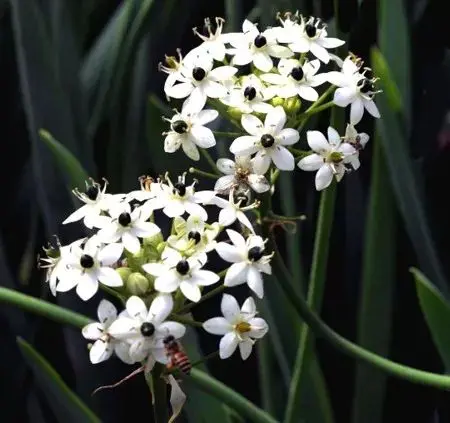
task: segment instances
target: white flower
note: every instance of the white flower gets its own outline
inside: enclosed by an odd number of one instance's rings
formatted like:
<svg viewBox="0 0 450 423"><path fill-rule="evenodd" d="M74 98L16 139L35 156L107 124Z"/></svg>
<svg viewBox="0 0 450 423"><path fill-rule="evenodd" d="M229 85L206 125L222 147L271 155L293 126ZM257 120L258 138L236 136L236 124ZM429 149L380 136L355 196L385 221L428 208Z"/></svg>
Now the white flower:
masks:
<svg viewBox="0 0 450 423"><path fill-rule="evenodd" d="M82 328L82 334L84 338L95 341L89 350L89 354L91 363L96 364L104 361L111 357L113 352L123 361L128 364L132 364L133 362L129 356L129 345L119 341L112 337L109 332L109 328L113 322L117 319L117 311L114 305L103 298L99 304L97 312L99 321L97 322L90 323Z"/></svg>
<svg viewBox="0 0 450 423"><path fill-rule="evenodd" d="M178 150L181 146L186 155L194 161L199 161L200 155L197 146L203 148L210 148L216 144L216 140L212 131L204 126L217 118L218 114L217 110L204 110L197 112L191 110L186 107L186 103L184 103L181 112L174 115L170 120L171 131L164 133L166 135L164 147L164 151L168 153L172 153Z"/></svg>
<svg viewBox="0 0 450 423"><path fill-rule="evenodd" d="M140 186L140 190L134 190L128 193L125 198L125 201L132 203L136 202L139 203L143 203L155 197L159 194L159 184L154 181L150 176L141 176L139 179Z"/></svg>
<svg viewBox="0 0 450 423"><path fill-rule="evenodd" d="M322 190L330 185L334 175L339 182L344 175L346 170L345 164L354 164L357 159L356 151L353 146L348 143L343 143L337 131L330 126L328 129L328 141L322 133L318 131L307 131L307 141L314 153L307 156L300 160L298 164L299 168L306 171L317 171L315 181L316 190Z"/></svg>
<svg viewBox="0 0 450 423"><path fill-rule="evenodd" d="M215 184L214 190L220 194L228 194L231 189L241 186L247 187L248 186L252 188L255 192L260 193L266 192L270 189L270 185L264 175L257 174L255 170L254 171L253 160L248 156L235 156L235 161L226 158L222 158L217 161L217 167L219 171L225 174L225 176L220 177Z"/></svg>
<svg viewBox="0 0 450 423"><path fill-rule="evenodd" d="M201 292L199 286L209 286L219 281L219 276L211 271L203 270L202 267L205 263L199 259L202 256L192 256L188 258L184 258L179 252L170 248L166 247L161 255L162 263L149 263L142 266L146 272L156 277L154 286L157 291L164 293L171 293L175 291L179 288L184 296L188 299L194 302L198 302L201 297Z"/></svg>
<svg viewBox="0 0 450 423"><path fill-rule="evenodd" d="M228 229L226 232L233 245L223 242L219 242L216 247L217 252L221 258L229 262L233 263L227 271L225 278L224 285L229 287L247 283L250 289L261 299L264 295L262 273L271 274L270 260L273 254L268 255L264 255L265 244L262 238L256 235L250 235L246 240L236 231Z"/></svg>
<svg viewBox="0 0 450 423"><path fill-rule="evenodd" d="M129 355L133 362L140 362L149 356L149 362L153 364L153 359L162 363L167 363L167 358L165 352L163 341L166 336L171 335L177 339L182 337L185 332L185 328L181 323L170 321L165 321L173 309L173 298L169 295L159 295L152 300L149 310L142 299L136 296L131 296L126 303L126 313L123 313L117 320L113 322L109 328L110 335L119 340L124 341L130 344Z"/></svg>
<svg viewBox="0 0 450 423"><path fill-rule="evenodd" d="M373 100L374 96L380 91L376 90L374 85L377 79L368 77L371 73L370 69L366 68L360 73L362 62L352 56L348 56L344 61L341 72L332 71L328 73L328 79L330 83L339 87L335 92L333 100L336 105L342 107L346 107L351 103L350 116L350 123L355 126L362 118L365 108L374 118L379 118L380 114Z"/></svg>
<svg viewBox="0 0 450 423"><path fill-rule="evenodd" d="M182 76L181 71L183 63L183 58L181 54L181 50L177 48L176 52L177 52L178 59L173 56L165 56L165 62L167 66L165 66L161 63L158 64L158 70L168 74L164 86L164 91L167 96L167 92Z"/></svg>
<svg viewBox="0 0 450 423"><path fill-rule="evenodd" d="M204 106L208 97L213 98L219 98L227 95L227 90L220 82L228 80L237 72L237 69L231 66L221 66L213 69L213 63L212 58L208 55L200 52L185 58L178 80L180 83L168 87L165 91L169 97L182 99L188 97L185 102L187 107L196 111L201 110Z"/></svg>
<svg viewBox="0 0 450 423"><path fill-rule="evenodd" d="M320 67L320 60L314 60L301 65L299 61L295 59L281 59L278 65L279 74L271 73L261 75L261 79L273 85L266 90L271 94L284 98L293 97L297 95L308 101L316 101L318 98L318 92L312 87L316 87L327 81L327 73L316 74Z"/></svg>
<svg viewBox="0 0 450 423"><path fill-rule="evenodd" d="M224 61L226 49L224 44L227 42L227 38L228 34L222 34L223 26L225 19L216 16L215 21L216 24L215 31L211 22L209 18L204 19L204 28L208 34L207 36L200 33L197 28L193 28L194 34L198 36L203 42L202 44L195 49L206 52L212 58L217 61L222 62Z"/></svg>
<svg viewBox="0 0 450 423"><path fill-rule="evenodd" d="M277 168L281 170L293 170L295 166L294 157L284 146L295 144L299 139L299 134L297 130L290 128L283 128L286 122L286 115L284 110L281 106L277 106L265 116L264 124L256 117L250 114L244 114L241 119L241 123L244 128L250 135L246 136L241 136L234 140L230 147L230 151L236 155L249 155L257 153L254 159L254 169L259 174L265 174L269 168L272 161Z"/></svg>
<svg viewBox="0 0 450 423"><path fill-rule="evenodd" d="M293 55L292 51L287 47L278 45L276 39L275 32L270 28L262 32L258 30L256 25L245 19L242 27L243 33L229 34L229 43L234 47L227 50L227 53L233 55L232 65L246 65L253 62L254 66L261 71L268 72L273 68L273 62L271 56L278 58L289 57Z"/></svg>
<svg viewBox="0 0 450 423"><path fill-rule="evenodd" d="M207 332L217 335L223 335L220 341L219 350L220 359L225 359L231 356L239 345L241 358L245 360L250 356L255 339L260 339L268 332L268 326L265 320L261 318L255 317L257 313L254 301L251 297L247 298L240 309L238 303L234 297L224 293L221 304L221 310L224 317L217 317L209 319L203 323L203 327Z"/></svg>
<svg viewBox="0 0 450 423"><path fill-rule="evenodd" d="M238 109L243 113L250 113L254 112L267 114L274 107L265 101L270 99L274 95L270 96L267 89L258 77L253 74L243 76L241 81L240 86L232 84L228 95L220 99L221 102L227 105Z"/></svg>
<svg viewBox="0 0 450 423"><path fill-rule="evenodd" d="M188 187L185 182L185 174L178 177L178 182L173 184L166 174L166 178L167 184L160 183L161 192L158 196L148 202L150 208L155 210L158 209L163 209L163 212L169 217L174 217L181 216L186 212L189 214L200 216L205 222L208 217L207 213L200 203L204 204L215 195L213 191L205 191L195 192L195 181Z"/></svg>
<svg viewBox="0 0 450 423"><path fill-rule="evenodd" d="M249 197L248 192L243 192L235 193L234 188L230 190L228 200L216 196L210 202L214 204L222 209L219 214L219 225L226 227L232 225L237 220L251 231L254 233L253 227L250 221L247 217L244 212L259 207L259 202L257 201L246 206L241 205L242 203L246 203Z"/></svg>
<svg viewBox="0 0 450 423"><path fill-rule="evenodd" d="M349 124L347 124L346 130L343 141L344 142L351 144L357 151L359 151L365 148L365 146L369 140L370 136L366 133L358 133L356 129L353 125Z"/></svg>
<svg viewBox="0 0 450 423"><path fill-rule="evenodd" d="M123 249L122 245L115 243L107 245L103 247L97 236L93 236L83 244L84 240L80 240L70 248L70 252L66 259L66 271L62 272L58 275L59 281L56 288L57 292L67 292L76 286L76 291L80 298L85 301L94 296L98 289L98 282L111 287L117 287L123 285L122 279L116 271L110 267L116 263L121 256Z"/></svg>
<svg viewBox="0 0 450 423"><path fill-rule="evenodd" d="M152 213L150 208L139 207L131 211L130 203L123 202L109 210L110 218L104 223L102 228L98 233L99 239L105 243L113 243L120 240L125 248L132 253L137 253L140 249L140 245L139 238L151 237L160 232L160 228L156 224L147 221Z"/></svg>
<svg viewBox="0 0 450 423"><path fill-rule="evenodd" d="M101 224L102 218L101 213L108 210L115 201L118 201L125 196L121 194L115 195L114 196L105 192L107 187L107 182L105 179L103 188L97 183L91 180L91 184L86 183L86 190L84 193L75 188L72 192L77 198L85 204L75 211L62 222L64 224L71 223L83 219L85 226L91 229L95 226L96 227Z"/></svg>
<svg viewBox="0 0 450 423"><path fill-rule="evenodd" d="M288 43L288 47L294 52L299 53L305 53L310 52L316 57L324 63L328 63L330 59L330 55L327 49L339 47L345 43L343 40L328 37L325 25L318 19L311 17L306 21L302 15L299 24L289 17L285 21L281 20L283 27L276 30L277 38L279 42Z"/></svg>

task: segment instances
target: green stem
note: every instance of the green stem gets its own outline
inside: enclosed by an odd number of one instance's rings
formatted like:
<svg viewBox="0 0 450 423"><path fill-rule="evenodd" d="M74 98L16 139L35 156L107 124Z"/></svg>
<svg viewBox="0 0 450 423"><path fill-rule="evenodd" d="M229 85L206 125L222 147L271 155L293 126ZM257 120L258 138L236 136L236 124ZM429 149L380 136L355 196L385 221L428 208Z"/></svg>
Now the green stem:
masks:
<svg viewBox="0 0 450 423"><path fill-rule="evenodd" d="M216 288L203 295L199 301L195 303L191 303L186 305L179 310L178 309L177 314L184 314L189 311L195 306L200 303L205 301L224 291L226 287L223 285L221 285Z"/></svg>
<svg viewBox="0 0 450 423"><path fill-rule="evenodd" d="M126 298L114 289L105 285L101 284L99 285L100 289L114 297L120 300L122 304L125 304L126 302Z"/></svg>
<svg viewBox="0 0 450 423"><path fill-rule="evenodd" d="M196 367L202 364L211 359L219 357L219 350L218 350L208 354L199 360L196 361L192 363L192 367Z"/></svg>
<svg viewBox="0 0 450 423"><path fill-rule="evenodd" d="M321 194L321 198L317 223L313 256L310 278L308 286L307 304L312 309L320 311L323 295L326 275L329 245L333 219L336 193L336 182L334 182ZM308 326L303 324L301 329L299 345L289 392L284 423L294 423L298 419L299 409L301 403L300 398L305 389L304 384L307 379L305 374L310 364L314 350L313 340Z"/></svg>
<svg viewBox="0 0 450 423"><path fill-rule="evenodd" d="M214 131L213 132L215 136L220 136L225 137L236 138L245 135L245 133L232 132Z"/></svg>
<svg viewBox="0 0 450 423"><path fill-rule="evenodd" d="M21 309L47 318L56 322L81 328L93 321L90 318L64 308L19 292L2 287L0 287L0 302L7 304L13 305Z"/></svg>
<svg viewBox="0 0 450 423"><path fill-rule="evenodd" d="M327 89L305 112L307 114L309 113L324 102L330 94L332 94L336 88L336 86L332 85L331 86L327 88Z"/></svg>
<svg viewBox="0 0 450 423"><path fill-rule="evenodd" d="M166 368L162 365L157 363L150 374L146 378L152 394L152 398L154 417L154 423L167 423L169 418L168 416L167 395L167 388L165 380L161 377L162 373Z"/></svg>
<svg viewBox="0 0 450 423"><path fill-rule="evenodd" d="M203 156L210 166L214 174L216 174L220 176L220 174L217 168L216 164L209 153L209 152L202 148L199 149L202 156Z"/></svg>
<svg viewBox="0 0 450 423"><path fill-rule="evenodd" d="M217 398L220 401L234 409L241 415L256 423L278 423L274 418L264 411L256 406L241 395L214 378L197 369L192 369L190 376L180 375L188 385L195 385L202 390Z"/></svg>
<svg viewBox="0 0 450 423"><path fill-rule="evenodd" d="M197 168L192 167L190 168L189 169L189 173L204 177L211 179L217 180L218 178L218 176L214 174L197 169Z"/></svg>
<svg viewBox="0 0 450 423"><path fill-rule="evenodd" d="M305 115L309 117L311 115L318 113L331 107L335 105L333 100L330 101L326 103L315 107L311 106L311 108L305 111L304 114Z"/></svg>
<svg viewBox="0 0 450 423"><path fill-rule="evenodd" d="M193 327L202 327L202 322L199 322L191 319L187 317L178 315L173 315L173 314L169 316L170 321L171 320L174 321Z"/></svg>

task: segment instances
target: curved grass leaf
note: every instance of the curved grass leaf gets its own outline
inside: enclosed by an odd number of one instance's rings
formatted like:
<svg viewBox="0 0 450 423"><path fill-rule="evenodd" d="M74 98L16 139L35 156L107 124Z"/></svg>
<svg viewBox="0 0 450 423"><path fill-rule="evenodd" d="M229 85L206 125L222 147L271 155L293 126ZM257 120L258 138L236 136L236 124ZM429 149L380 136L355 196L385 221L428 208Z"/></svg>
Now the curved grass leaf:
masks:
<svg viewBox="0 0 450 423"><path fill-rule="evenodd" d="M411 271L414 277L416 285L416 289L421 308L429 328L436 347L441 357L447 372L450 372L450 305L439 291L422 272L412 267Z"/></svg>
<svg viewBox="0 0 450 423"><path fill-rule="evenodd" d="M100 423L101 421L81 400L65 383L60 376L44 357L40 354L27 342L19 337L17 343L22 355L32 372L40 388L48 400L48 404L59 421L78 423L83 422Z"/></svg>

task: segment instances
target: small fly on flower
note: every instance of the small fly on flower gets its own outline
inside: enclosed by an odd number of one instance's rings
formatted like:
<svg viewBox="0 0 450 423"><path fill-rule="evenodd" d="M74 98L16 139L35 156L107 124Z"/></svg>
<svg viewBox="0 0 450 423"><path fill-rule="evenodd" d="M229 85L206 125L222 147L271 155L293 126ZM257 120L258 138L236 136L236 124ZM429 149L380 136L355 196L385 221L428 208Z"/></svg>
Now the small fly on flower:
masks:
<svg viewBox="0 0 450 423"><path fill-rule="evenodd" d="M145 191L150 192L151 190L151 186L154 181L155 180L151 177L147 175L144 175L139 178L139 183L140 181L141 185Z"/></svg>
<svg viewBox="0 0 450 423"><path fill-rule="evenodd" d="M167 365L167 369L178 368L182 372L187 375L190 373L192 366L188 356L181 346L180 342L175 339L173 335L169 335L164 338L163 342L165 347L167 358L168 356L169 361Z"/></svg>

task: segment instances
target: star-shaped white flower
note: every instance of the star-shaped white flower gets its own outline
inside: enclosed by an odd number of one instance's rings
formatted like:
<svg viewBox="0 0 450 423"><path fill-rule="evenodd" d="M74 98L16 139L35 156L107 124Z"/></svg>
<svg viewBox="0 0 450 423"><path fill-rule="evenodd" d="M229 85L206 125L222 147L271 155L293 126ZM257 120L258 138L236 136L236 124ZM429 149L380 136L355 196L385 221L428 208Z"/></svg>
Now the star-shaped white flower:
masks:
<svg viewBox="0 0 450 423"><path fill-rule="evenodd" d="M213 132L208 128L204 126L217 118L218 114L217 110L202 110L198 112L186 107L186 103L184 103L181 112L176 114L169 120L171 131L162 134L166 136L164 143L164 151L168 153L173 153L181 147L188 157L195 161L200 160L200 155L197 147L204 148L209 148L215 145L216 141Z"/></svg>
<svg viewBox="0 0 450 423"><path fill-rule="evenodd" d="M256 68L265 72L269 72L273 66L273 62L271 56L276 58L289 57L293 55L292 51L288 48L284 46L278 45L276 38L275 32L270 28L262 32L259 31L256 25L245 19L242 28L243 33L238 33L230 34L229 41L233 48L228 49L227 53L234 56L232 60L232 65L246 65L252 62Z"/></svg>
<svg viewBox="0 0 450 423"><path fill-rule="evenodd" d="M224 285L229 287L247 283L250 289L260 298L264 296L263 281L261 273L271 274L271 270L270 261L273 254L264 255L265 244L263 239L259 236L255 235L251 235L245 240L243 236L234 230L228 229L226 232L233 245L223 242L219 242L215 248L220 257L226 261L233 263L227 271L224 282Z"/></svg>
<svg viewBox="0 0 450 423"><path fill-rule="evenodd" d="M207 34L203 34L196 29L198 28L193 28L194 34L196 35L203 41L201 45L196 48L196 50L203 52L207 54L213 59L220 62L224 61L226 49L224 44L227 43L228 34L222 34L223 26L225 22L224 18L216 17L215 20L215 29L209 18L205 18L203 29Z"/></svg>
<svg viewBox="0 0 450 423"><path fill-rule="evenodd" d="M346 171L346 164L350 164L356 169L359 164L359 160L357 160L357 152L351 144L347 143L343 143L337 131L331 127L328 128L328 141L320 131L307 131L307 141L314 153L305 157L298 162L299 168L306 171L317 171L315 181L316 190L322 190L328 187L331 183L334 175L339 183Z"/></svg>
<svg viewBox="0 0 450 423"><path fill-rule="evenodd" d="M266 87L256 75L252 74L248 75L244 75L240 81L240 85L232 83L228 95L220 99L222 103L228 106L239 109L243 113L250 113L254 112L266 114L274 107L266 101L273 97L268 91Z"/></svg>
<svg viewBox="0 0 450 423"><path fill-rule="evenodd" d="M265 320L256 316L257 312L254 300L250 297L246 299L241 308L235 298L228 294L224 294L221 303L221 310L224 317L217 317L209 319L203 323L203 328L209 333L217 335L223 335L220 341L219 348L219 354L221 359L225 359L231 356L239 345L240 354L242 359L245 360L250 356L255 340L263 337L268 332L268 326Z"/></svg>
<svg viewBox="0 0 450 423"><path fill-rule="evenodd" d="M235 161L224 158L219 159L216 164L219 171L225 174L225 176L220 177L215 184L214 190L220 194L228 194L232 188L244 187L243 188L249 187L259 194L267 191L270 189L270 185L264 175L258 174L256 172L253 165L253 161L250 156L235 156Z"/></svg>
<svg viewBox="0 0 450 423"><path fill-rule="evenodd" d="M77 198L84 203L82 206L65 219L62 223L66 224L78 221L82 219L85 226L91 229L98 226L102 220L101 213L108 210L114 203L120 201L125 195L120 194L116 195L106 194L107 182L105 179L103 189L101 188L100 184L91 180L91 183L86 182L86 188L85 192L80 192L77 188L72 191Z"/></svg>
<svg viewBox="0 0 450 423"><path fill-rule="evenodd" d="M91 347L89 353L91 363L96 364L104 361L110 358L113 352L123 361L128 364L132 364L133 362L129 356L129 345L113 338L109 332L109 328L113 322L117 319L117 311L114 305L110 302L104 299L99 304L97 312L99 321L97 322L90 323L82 328L82 334L84 338L95 341Z"/></svg>
<svg viewBox="0 0 450 423"><path fill-rule="evenodd" d="M199 302L201 295L200 286L208 286L218 282L220 277L212 271L202 269L205 262L200 259L203 255L185 258L176 250L166 247L161 255L162 263L149 263L142 266L146 272L156 277L154 286L157 291L164 293L171 293L175 291L179 288L184 296L188 299L194 302Z"/></svg>
<svg viewBox="0 0 450 423"><path fill-rule="evenodd" d="M327 49L339 47L345 43L343 40L328 37L326 26L317 18L311 17L306 21L303 16L299 17L301 22L297 23L298 16L290 16L285 21L281 20L282 28L277 28L276 32L278 41L284 43L288 43L288 47L294 52L299 53L306 53L310 52L316 57L324 63L328 63L330 59L330 54Z"/></svg>
<svg viewBox="0 0 450 423"><path fill-rule="evenodd" d="M278 65L279 74L271 73L261 75L261 79L273 85L266 90L272 95L276 95L283 98L287 98L297 96L309 101L316 101L318 98L318 92L312 87L316 87L327 81L327 73L316 74L320 67L320 60L314 60L301 65L299 61L295 59L281 59Z"/></svg>
<svg viewBox="0 0 450 423"><path fill-rule="evenodd" d="M76 291L79 297L85 301L94 296L98 289L99 282L110 287L117 287L123 285L122 279L116 271L110 267L116 263L121 256L123 249L121 244L114 243L104 246L100 241L97 236L93 236L83 244L84 240L79 241L70 248L70 252L66 259L66 271L58 273L59 282L56 287L57 292L67 292L76 286Z"/></svg>
<svg viewBox="0 0 450 423"><path fill-rule="evenodd" d="M122 202L109 210L110 218L106 220L98 234L99 239L105 243L113 243L120 240L124 247L133 254L137 253L140 249L140 243L139 238L151 237L160 232L160 228L155 224L148 221L151 214L151 208L138 207L133 210L128 202Z"/></svg>
<svg viewBox="0 0 450 423"><path fill-rule="evenodd" d="M126 312L113 322L109 328L110 335L119 340L130 344L129 355L133 362L140 362L148 358L146 369L151 368L155 360L162 363L167 363L163 340L166 336L171 335L177 339L182 337L185 332L185 328L181 323L166 320L173 308L173 298L169 295L159 295L152 300L149 310L142 299L136 296L131 296L126 303Z"/></svg>
<svg viewBox="0 0 450 423"><path fill-rule="evenodd" d="M286 121L286 114L284 110L281 106L277 106L266 115L264 125L256 116L249 114L244 114L241 119L241 123L244 128L250 135L239 137L233 141L230 147L230 151L236 155L250 155L257 153L254 159L254 168L258 174L265 174L268 170L272 161L277 168L281 170L293 170L295 166L294 157L285 146L295 144L299 139L299 135L298 131L292 128L284 128Z"/></svg>
<svg viewBox="0 0 450 423"><path fill-rule="evenodd" d="M350 103L350 122L353 126L360 122L364 113L364 109L375 118L380 118L380 113L373 99L375 95L379 92L375 87L376 78L368 77L371 73L370 69L366 68L361 72L362 62L352 56L348 56L344 61L341 72L334 71L328 73L328 79L331 84L341 87L335 90L333 101L336 105L342 107L347 107Z"/></svg>
<svg viewBox="0 0 450 423"><path fill-rule="evenodd" d="M220 98L227 95L227 90L221 82L231 79L238 70L231 66L221 66L213 69L213 63L212 59L209 55L199 52L196 54L187 56L184 60L178 79L179 83L167 88L165 92L169 97L181 99L188 97L185 101L186 107L197 111L203 109L206 102L207 98Z"/></svg>

